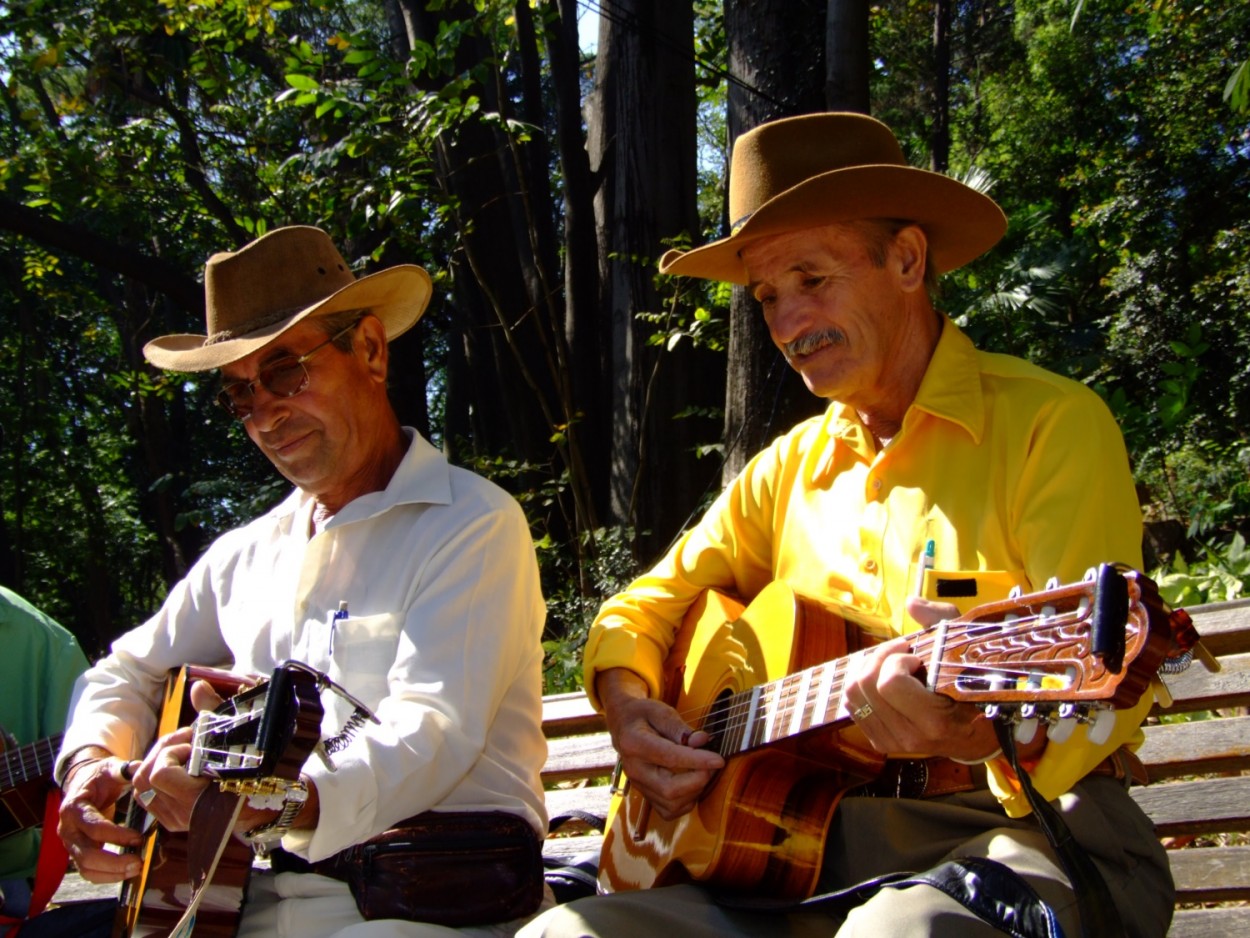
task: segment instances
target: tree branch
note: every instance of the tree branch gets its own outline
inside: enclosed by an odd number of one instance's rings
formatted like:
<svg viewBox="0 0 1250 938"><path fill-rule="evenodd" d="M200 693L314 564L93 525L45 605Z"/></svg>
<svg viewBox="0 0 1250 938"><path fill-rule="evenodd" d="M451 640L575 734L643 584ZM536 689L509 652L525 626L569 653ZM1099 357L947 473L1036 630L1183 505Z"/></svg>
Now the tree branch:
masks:
<svg viewBox="0 0 1250 938"><path fill-rule="evenodd" d="M161 258L120 245L87 229L57 220L0 195L0 228L31 239L49 248L64 252L89 263L137 281L165 294L173 302L202 318L205 308L203 289L195 278Z"/></svg>

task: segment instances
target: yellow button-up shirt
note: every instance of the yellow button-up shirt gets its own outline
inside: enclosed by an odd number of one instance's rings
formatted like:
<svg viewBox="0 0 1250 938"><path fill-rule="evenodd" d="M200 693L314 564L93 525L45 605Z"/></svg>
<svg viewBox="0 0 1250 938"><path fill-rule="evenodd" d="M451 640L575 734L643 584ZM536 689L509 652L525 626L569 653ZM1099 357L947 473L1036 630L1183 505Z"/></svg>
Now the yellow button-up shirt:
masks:
<svg viewBox="0 0 1250 938"><path fill-rule="evenodd" d="M703 516L654 568L604 604L590 633L585 652L585 684L593 699L595 674L618 666L631 669L659 696L662 665L687 608L710 587L750 599L772 580L784 580L801 594L852 607L880 620L888 633L903 634L917 628L905 614L905 600L917 592L922 554L934 542L933 572L977 572L981 602L999 598L1014 584L1026 591L1041 589L1052 576L1064 584L1080 580L1088 568L1110 561L1141 567L1141 517L1121 434L1105 404L1091 390L1015 357L981 352L947 319L928 370L895 438L879 451L854 409L834 402L823 415L801 423L756 456ZM1080 731L1063 743L1050 742L1031 776L1043 797L1056 798L1119 745L1140 740L1139 726L1151 702L1146 698L1134 709L1121 711L1108 742L1095 748ZM1029 811L1004 762L990 762L991 786L1012 817Z"/></svg>

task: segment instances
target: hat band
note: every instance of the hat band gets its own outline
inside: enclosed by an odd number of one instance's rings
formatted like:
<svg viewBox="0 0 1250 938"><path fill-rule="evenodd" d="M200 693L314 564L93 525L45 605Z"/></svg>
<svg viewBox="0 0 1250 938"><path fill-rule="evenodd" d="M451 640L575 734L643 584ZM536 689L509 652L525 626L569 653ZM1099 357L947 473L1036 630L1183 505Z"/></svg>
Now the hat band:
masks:
<svg viewBox="0 0 1250 938"><path fill-rule="evenodd" d="M282 320L294 316L300 311L302 307L290 307L278 311L261 318L252 320L242 329L237 330L231 329L220 330L207 337L204 345L207 346L234 339L243 337Z"/></svg>

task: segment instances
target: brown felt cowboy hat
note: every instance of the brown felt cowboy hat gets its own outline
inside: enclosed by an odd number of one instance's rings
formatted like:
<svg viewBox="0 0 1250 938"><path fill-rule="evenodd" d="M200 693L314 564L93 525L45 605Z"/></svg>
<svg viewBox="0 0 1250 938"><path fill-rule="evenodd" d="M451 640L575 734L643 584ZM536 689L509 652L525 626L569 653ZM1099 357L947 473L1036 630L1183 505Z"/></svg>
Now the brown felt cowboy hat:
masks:
<svg viewBox="0 0 1250 938"><path fill-rule="evenodd" d="M759 126L737 138L732 153L729 186L731 235L690 251L670 250L660 259L660 272L745 284L749 281L740 253L747 244L766 236L847 221L874 219L896 219L914 222L925 231L929 244L929 261L937 274L961 267L993 246L1006 230L1006 217L994 201L959 181L942 174L909 166L893 133L882 122L858 113L822 113L776 120Z"/></svg>
<svg viewBox="0 0 1250 938"><path fill-rule="evenodd" d="M178 334L156 338L146 344L143 355L154 365L165 370L195 372L221 368L264 346L295 325L312 316L367 309L385 324L387 338L392 340L414 326L424 311L432 293L431 277L417 265L399 265L356 279L325 231L308 226L278 228L234 252L216 253L208 261L205 269L206 335Z"/></svg>

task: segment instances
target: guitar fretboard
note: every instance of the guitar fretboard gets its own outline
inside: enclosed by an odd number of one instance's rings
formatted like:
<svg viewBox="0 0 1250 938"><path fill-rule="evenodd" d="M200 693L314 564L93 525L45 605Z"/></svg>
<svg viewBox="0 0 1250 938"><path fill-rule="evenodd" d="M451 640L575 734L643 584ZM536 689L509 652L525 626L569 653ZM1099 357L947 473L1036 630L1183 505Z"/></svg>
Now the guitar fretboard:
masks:
<svg viewBox="0 0 1250 938"><path fill-rule="evenodd" d="M1030 611L1028 597L998 621L947 621L909 635L911 652L925 660L926 683L931 691L956 697L976 691L977 702L989 702L997 692L1010 691L1018 698L1022 693L1032 700L1063 700L1078 681L1079 673L1068 659L1059 667L1045 660L1045 649L1088 645L1090 598L1078 585L1038 595L1048 599L1065 593L1070 607L1058 610L1049 602L1034 602ZM701 727L713 736L713 748L724 757L739 754L851 718L844 693L849 664L867 652L858 651L722 697L713 703ZM1133 635L1146 633L1132 615L1118 624ZM984 653L976 660L968 658L971 649Z"/></svg>
<svg viewBox="0 0 1250 938"><path fill-rule="evenodd" d="M56 758L62 738L62 733L51 737L9 750L0 755L0 790L8 790L35 779L51 777Z"/></svg>

